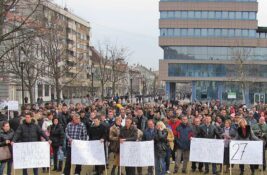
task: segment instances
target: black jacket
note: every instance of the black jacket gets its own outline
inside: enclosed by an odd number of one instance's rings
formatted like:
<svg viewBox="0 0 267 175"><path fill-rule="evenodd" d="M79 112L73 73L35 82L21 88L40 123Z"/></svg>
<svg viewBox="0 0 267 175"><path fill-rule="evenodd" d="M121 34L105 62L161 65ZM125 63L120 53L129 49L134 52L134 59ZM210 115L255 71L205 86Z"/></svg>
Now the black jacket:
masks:
<svg viewBox="0 0 267 175"><path fill-rule="evenodd" d="M53 124L49 129L50 133L50 139L52 142L52 146L54 147L63 146L64 138L64 130L62 126L60 124L56 125Z"/></svg>
<svg viewBox="0 0 267 175"><path fill-rule="evenodd" d="M154 142L155 140L155 153L161 156L164 156L167 150L168 146L168 141L167 139L168 133L167 129L165 129L162 131L156 130L155 137Z"/></svg>
<svg viewBox="0 0 267 175"><path fill-rule="evenodd" d="M126 126L125 126L121 128L120 133L120 138L122 139L126 139L126 141L137 141L138 133L138 131L136 127L132 126L128 129L127 130Z"/></svg>
<svg viewBox="0 0 267 175"><path fill-rule="evenodd" d="M69 112L65 113L61 112L63 113L58 114L59 123L61 124L64 130L65 132L65 130L67 126L67 125L71 120L70 114L68 113Z"/></svg>
<svg viewBox="0 0 267 175"><path fill-rule="evenodd" d="M10 125L10 127L14 130L12 131L16 131L20 124L21 118L22 117L15 117L9 121Z"/></svg>
<svg viewBox="0 0 267 175"><path fill-rule="evenodd" d="M41 137L43 137L48 141L49 139L39 126L37 124L36 125L34 120L30 123L29 124L24 121L23 122L18 128L14 136L13 141L14 142L35 142L40 141Z"/></svg>
<svg viewBox="0 0 267 175"><path fill-rule="evenodd" d="M92 125L89 129L89 140L98 140L102 139L106 140L107 136L106 134L106 130L105 125L104 127L101 123L99 126L96 126Z"/></svg>
<svg viewBox="0 0 267 175"><path fill-rule="evenodd" d="M7 140L13 141L12 140L14 135L14 132L11 128L8 132L4 132L2 129L0 132L0 147L7 146L6 141Z"/></svg>

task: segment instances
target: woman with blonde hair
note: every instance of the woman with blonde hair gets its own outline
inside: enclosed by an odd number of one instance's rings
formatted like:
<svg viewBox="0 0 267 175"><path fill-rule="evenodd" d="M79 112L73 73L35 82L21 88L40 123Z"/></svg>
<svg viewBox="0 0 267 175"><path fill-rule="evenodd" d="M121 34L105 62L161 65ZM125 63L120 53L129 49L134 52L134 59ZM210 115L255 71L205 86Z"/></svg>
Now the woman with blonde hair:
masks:
<svg viewBox="0 0 267 175"><path fill-rule="evenodd" d="M236 136L234 140L244 140L248 141L249 140L260 141L260 139L256 137L253 131L252 130L251 126L247 124L247 121L243 118L241 118L238 123L239 127L238 126ZM243 175L244 173L244 165L240 165L239 168L240 166L240 175ZM252 175L256 174L255 173L255 169L254 165L250 165L250 167Z"/></svg>

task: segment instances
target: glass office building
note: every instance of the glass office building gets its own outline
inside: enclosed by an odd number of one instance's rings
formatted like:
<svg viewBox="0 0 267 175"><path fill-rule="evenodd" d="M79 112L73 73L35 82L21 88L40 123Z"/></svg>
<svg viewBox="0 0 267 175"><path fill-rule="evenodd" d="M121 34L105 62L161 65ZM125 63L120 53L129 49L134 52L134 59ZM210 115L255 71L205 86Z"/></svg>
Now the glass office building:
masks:
<svg viewBox="0 0 267 175"><path fill-rule="evenodd" d="M177 83L188 83L192 86L191 101L198 100L204 101L214 99L225 101L242 101L247 104L251 104L255 102L267 102L267 28L258 26L257 16L258 8L258 4L257 0L161 0L159 3L160 16L159 25L160 32L159 43L164 52L164 59L160 61L160 79L166 82L166 95L169 100L174 100L176 97L176 87Z"/></svg>

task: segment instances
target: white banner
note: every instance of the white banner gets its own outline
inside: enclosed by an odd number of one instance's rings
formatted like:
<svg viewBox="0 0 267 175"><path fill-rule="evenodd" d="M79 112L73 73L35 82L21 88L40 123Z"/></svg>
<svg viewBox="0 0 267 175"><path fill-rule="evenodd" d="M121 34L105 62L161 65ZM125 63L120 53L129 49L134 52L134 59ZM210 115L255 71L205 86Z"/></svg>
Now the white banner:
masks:
<svg viewBox="0 0 267 175"><path fill-rule="evenodd" d="M249 164L262 165L263 163L263 142L261 141L231 141L230 144L230 164Z"/></svg>
<svg viewBox="0 0 267 175"><path fill-rule="evenodd" d="M18 111L19 109L19 105L18 101L8 101L7 106L8 104L8 110L11 111Z"/></svg>
<svg viewBox="0 0 267 175"><path fill-rule="evenodd" d="M122 144L120 144L120 164L121 166L134 167L140 167L153 166L155 165L154 152L154 141L134 142L127 142L127 141Z"/></svg>
<svg viewBox="0 0 267 175"><path fill-rule="evenodd" d="M104 165L106 164L104 147L104 143L100 143L102 142L100 140L92 141L88 141L74 140L72 141L71 150L71 163L75 165Z"/></svg>
<svg viewBox="0 0 267 175"><path fill-rule="evenodd" d="M208 139L196 138L192 138L191 142L190 151L190 161L197 162L216 163L222 164L223 163L224 155L224 142L223 140L215 139Z"/></svg>
<svg viewBox="0 0 267 175"><path fill-rule="evenodd" d="M45 167L50 167L50 146L48 142L26 142L22 143L15 143L13 146L13 153L14 169L38 168Z"/></svg>

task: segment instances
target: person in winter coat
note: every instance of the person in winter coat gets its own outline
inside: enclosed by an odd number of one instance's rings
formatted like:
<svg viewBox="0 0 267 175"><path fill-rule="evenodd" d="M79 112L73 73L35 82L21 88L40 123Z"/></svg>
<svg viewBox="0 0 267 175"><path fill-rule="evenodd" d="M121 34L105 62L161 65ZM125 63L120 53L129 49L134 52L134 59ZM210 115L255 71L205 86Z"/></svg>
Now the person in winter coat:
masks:
<svg viewBox="0 0 267 175"><path fill-rule="evenodd" d="M133 118L135 125L136 123L137 128L143 132L146 128L147 126L147 118L144 116L143 111L142 109L138 109L137 112L137 116Z"/></svg>
<svg viewBox="0 0 267 175"><path fill-rule="evenodd" d="M62 171L62 167L63 161L59 161L58 163L58 153L60 148L61 150L64 142L64 131L63 127L59 124L59 121L57 117L54 117L53 119L53 123L49 128L50 138L52 142L53 153L54 167L53 171L57 171L60 172Z"/></svg>
<svg viewBox="0 0 267 175"><path fill-rule="evenodd" d="M118 175L120 175L119 169L120 171L119 164L119 156L120 158L119 151L119 147L120 145L119 140L120 130L122 126L121 127L122 119L120 117L116 117L115 120L115 124L110 128L109 133L109 137L110 143L109 147L110 151L114 153L114 162L113 167L111 173L111 175L115 175L115 171L118 166Z"/></svg>
<svg viewBox="0 0 267 175"><path fill-rule="evenodd" d="M256 136L262 140L263 142L263 169L265 172L266 168L266 159L265 152L266 148L267 134L267 125L265 121L265 118L264 117L260 117L259 119L259 123L253 126L252 129Z"/></svg>
<svg viewBox="0 0 267 175"><path fill-rule="evenodd" d="M222 129L222 139L224 139L224 165L226 165L226 169L225 173L228 173L229 171L230 166L229 153L230 155L229 148L229 144L231 139L234 138L235 138L236 133L235 129L231 127L231 120L227 119L224 123L224 127Z"/></svg>
<svg viewBox="0 0 267 175"><path fill-rule="evenodd" d="M182 173L186 173L187 164L189 160L190 142L193 135L193 131L190 125L189 125L187 116L183 116L181 125L177 127L176 132L177 132L177 136L175 138L176 144L177 142L177 153L175 165L174 173L178 173L180 161L183 156L183 162Z"/></svg>
<svg viewBox="0 0 267 175"><path fill-rule="evenodd" d="M47 136L42 130L39 125L35 124L35 121L32 119L33 117L32 113L26 113L25 115L25 119L23 122L18 128L13 138L12 144L15 142L37 142L41 140L41 136L42 137L51 144L51 141ZM34 175L38 175L38 168L35 168L33 169ZM23 175L27 175L27 169L23 169Z"/></svg>
<svg viewBox="0 0 267 175"><path fill-rule="evenodd" d="M155 146L155 161L156 171L156 175L165 175L166 169L166 165L165 161L166 153L168 145L168 139L167 141L168 132L164 123L162 122L158 122L156 126L156 130L154 142Z"/></svg>
<svg viewBox="0 0 267 175"><path fill-rule="evenodd" d="M3 122L2 127L2 129L0 131L0 147L8 146L10 150L11 154L12 153L12 149L11 142L14 135L14 133L12 129L10 129L10 126L8 122ZM3 175L4 170L7 163L7 175L11 175L12 165L12 159L8 159L10 160L4 160L0 161L0 175Z"/></svg>
<svg viewBox="0 0 267 175"><path fill-rule="evenodd" d="M68 110L68 106L65 104L63 104L62 108L62 112L58 114L59 124L61 124L64 130L65 132L65 130L67 126L67 125L71 120L70 114Z"/></svg>
<svg viewBox="0 0 267 175"><path fill-rule="evenodd" d="M243 117L241 120L240 118L239 124L239 128L238 126L236 137L235 136L234 140L249 140L260 141L260 139L256 137L250 125L248 125L246 120ZM256 174L255 173L255 165L250 165L250 167L252 175ZM239 168L240 166L240 175L243 175L244 173L244 165L240 165Z"/></svg>
<svg viewBox="0 0 267 175"><path fill-rule="evenodd" d="M212 119L210 115L206 115L206 117L204 119L204 124L200 126L199 135L200 133L200 138L205 138L210 139L221 138L220 133L219 127L215 127L217 126L211 124ZM217 172L216 164L214 163L212 163L212 171L213 175L219 174ZM205 173L208 174L209 172L209 163L205 163Z"/></svg>
<svg viewBox="0 0 267 175"><path fill-rule="evenodd" d="M137 141L137 137L138 131L136 127L134 126L133 125L133 119L131 117L127 117L125 122L125 126L121 128L120 133L120 143L122 144L126 141ZM128 175L136 175L135 172L135 167L125 167L126 173Z"/></svg>
<svg viewBox="0 0 267 175"><path fill-rule="evenodd" d="M143 136L143 141L150 141L155 139L156 130L155 125L153 121L153 119L151 119L147 121L148 128L144 131ZM148 175L152 175L153 173L153 167L148 167Z"/></svg>
<svg viewBox="0 0 267 175"><path fill-rule="evenodd" d="M93 124L90 128L89 131L89 139L92 140L100 140L103 144L106 139L106 130L105 126L103 126L100 122L100 118L99 116L95 118L94 117ZM95 167L96 175L102 175L104 171L105 167L102 165L96 165Z"/></svg>
<svg viewBox="0 0 267 175"><path fill-rule="evenodd" d="M199 132L200 134L201 118L202 117L195 117L193 121L192 129L194 137L199 138L200 136ZM197 168L199 172L203 172L203 163L201 162L192 162L192 167L191 165L192 172L195 172L196 170ZM197 166L198 163L198 168Z"/></svg>

